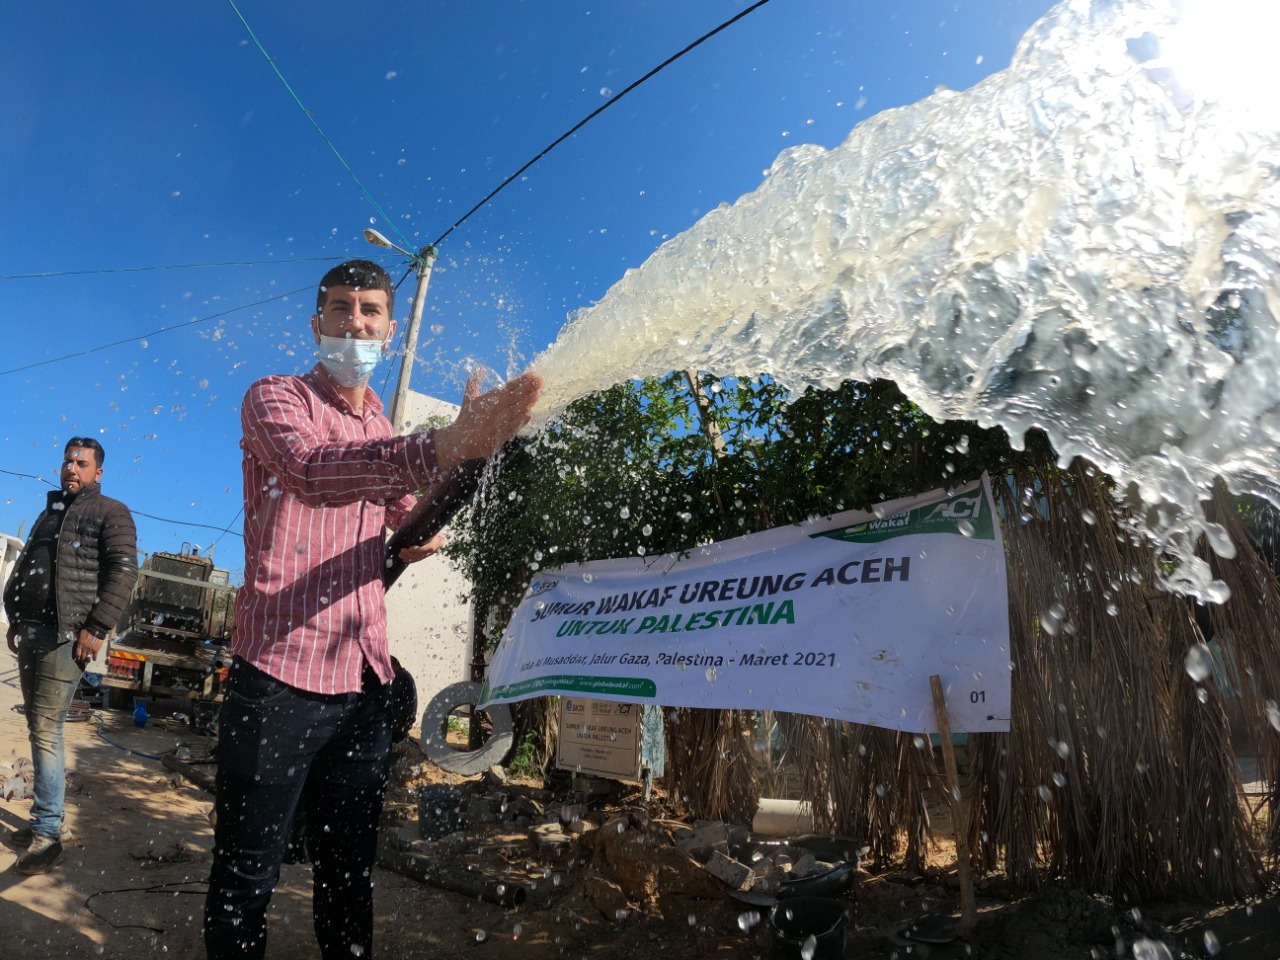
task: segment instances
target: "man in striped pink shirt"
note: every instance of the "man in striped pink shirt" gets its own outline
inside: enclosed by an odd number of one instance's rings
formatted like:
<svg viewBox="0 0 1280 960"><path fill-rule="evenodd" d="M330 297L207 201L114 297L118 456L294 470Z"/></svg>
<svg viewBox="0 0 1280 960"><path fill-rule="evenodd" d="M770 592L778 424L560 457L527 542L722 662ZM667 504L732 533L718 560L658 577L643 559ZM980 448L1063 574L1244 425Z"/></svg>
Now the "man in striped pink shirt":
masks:
<svg viewBox="0 0 1280 960"><path fill-rule="evenodd" d="M475 381L469 383L458 418L446 428L397 438L367 382L394 332L394 288L385 271L369 261L355 260L331 269L320 283L312 329L318 346L316 367L303 376L269 376L251 385L242 405L246 580L238 594L232 663L220 720L214 860L205 910L205 943L210 959L263 957L266 940L265 911L278 878L292 820L302 804L314 868L313 917L323 959L372 955L372 869L391 746L390 682L393 676L386 631L383 574L386 530L397 526L415 503L411 494L467 460L490 457L527 422L542 382L530 372L482 396ZM400 553L406 561L421 559L439 547L438 541Z"/></svg>

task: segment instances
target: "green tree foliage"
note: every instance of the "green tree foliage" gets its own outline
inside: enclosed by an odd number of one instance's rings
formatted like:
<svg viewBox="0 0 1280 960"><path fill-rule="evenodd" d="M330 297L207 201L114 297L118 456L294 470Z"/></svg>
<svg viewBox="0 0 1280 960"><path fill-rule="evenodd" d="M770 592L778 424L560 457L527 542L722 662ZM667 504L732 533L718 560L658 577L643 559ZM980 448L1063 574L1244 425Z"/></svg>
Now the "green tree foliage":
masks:
<svg viewBox="0 0 1280 960"><path fill-rule="evenodd" d="M847 383L835 391L810 390L792 399L770 380L721 380L705 375L698 379L696 394L684 373L660 379L630 382L575 402L560 421L534 439L496 474L487 477L475 500L457 521L451 550L473 583L478 608L490 623L505 623L537 569L611 557L658 556L816 516L857 508L978 477L984 469L999 472L1012 454L1003 431L982 430L970 423L936 423L905 399L891 382ZM696 401L704 397L705 420Z"/></svg>
<svg viewBox="0 0 1280 960"><path fill-rule="evenodd" d="M1060 875L1089 890L1131 896L1204 895L1227 899L1256 890L1261 854L1238 799L1240 786L1224 699L1178 666L1207 635L1230 639L1239 674L1242 725L1264 770L1276 770L1273 720L1280 683L1272 624L1280 598L1272 568L1250 549L1232 561L1210 556L1215 572L1231 587L1232 603L1195 613L1187 599L1152 588L1160 561L1108 479L1084 462L1061 468L1043 435L1033 434L1015 451L1004 433L961 422L935 423L885 381L788 396L771 381L725 381L674 374L664 379L630 383L581 400L488 481L457 523L451 549L473 581L478 609L490 624L505 624L538 569L610 557L653 557L841 510L870 508L881 502L992 474L1011 561L1009 570L1013 716L1010 733L972 735L968 778L975 809L968 833L981 867L991 870L1002 858L1008 875L1021 885ZM931 753L911 735L794 715L789 721L807 798L829 832L868 837L883 861L906 840L907 862L923 863L929 836L925 795L934 774ZM673 796L703 818L749 819L757 792L744 712L679 708L667 712L667 782ZM1213 514L1241 548L1247 543L1242 519L1274 561L1276 516L1269 503L1232 501L1222 492ZM544 698L533 699L524 729L547 730ZM1268 855L1280 846L1272 815ZM1222 336L1232 335L1231 317L1223 313Z"/></svg>

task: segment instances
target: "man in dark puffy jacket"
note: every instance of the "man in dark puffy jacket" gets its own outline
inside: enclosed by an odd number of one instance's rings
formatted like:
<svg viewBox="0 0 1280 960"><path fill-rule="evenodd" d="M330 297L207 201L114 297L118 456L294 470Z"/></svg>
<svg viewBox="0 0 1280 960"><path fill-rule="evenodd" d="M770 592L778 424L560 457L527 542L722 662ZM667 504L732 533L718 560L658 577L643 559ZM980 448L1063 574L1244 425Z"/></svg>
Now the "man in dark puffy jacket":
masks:
<svg viewBox="0 0 1280 960"><path fill-rule="evenodd" d="M8 648L17 655L34 768L34 798L29 826L9 833L12 844L28 849L16 864L20 874L45 874L63 859L65 772L63 728L66 713L89 660L94 660L121 617L137 577L136 532L131 512L123 503L102 495L100 488L104 450L96 439L76 437L67 444L61 471L61 490L49 493L47 506L36 521L4 590L4 606L9 625L7 636Z"/></svg>

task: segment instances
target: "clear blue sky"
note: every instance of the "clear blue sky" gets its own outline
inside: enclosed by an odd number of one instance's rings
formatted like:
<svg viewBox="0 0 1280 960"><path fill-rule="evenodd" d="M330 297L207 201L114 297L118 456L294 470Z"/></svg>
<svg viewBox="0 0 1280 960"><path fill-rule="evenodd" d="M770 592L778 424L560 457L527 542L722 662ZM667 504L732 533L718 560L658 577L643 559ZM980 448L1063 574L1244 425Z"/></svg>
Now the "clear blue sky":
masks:
<svg viewBox="0 0 1280 960"><path fill-rule="evenodd" d="M289 83L377 205L370 201L273 72L229 2L174 3L22 6L5 17L12 42L0 62L0 293L9 321L0 366L0 532L29 527L57 475L63 442L73 434L97 435L108 451L103 487L139 513L139 546L147 552L214 543L218 564L241 572L239 402L249 383L268 372L301 372L313 364L308 323L320 274L340 258L370 255L399 277L405 267L361 241L367 225L414 247L434 241L505 178L602 103L688 44L751 4L746 0L632 0L611 2L490 0L448 5L380 0L364 3L237 0L237 6ZM1025 29L1051 6L1048 0L913 0L898 4L826 0L771 0L614 104L447 237L432 282L412 386L456 402L470 359L513 374L555 337L568 313L597 299L624 273L706 212L755 188L777 153L800 142L835 146L863 118L928 96L939 84L962 90L1005 65ZM382 394L398 363L386 363L373 380ZM402 287L395 314L405 320L412 277Z"/></svg>

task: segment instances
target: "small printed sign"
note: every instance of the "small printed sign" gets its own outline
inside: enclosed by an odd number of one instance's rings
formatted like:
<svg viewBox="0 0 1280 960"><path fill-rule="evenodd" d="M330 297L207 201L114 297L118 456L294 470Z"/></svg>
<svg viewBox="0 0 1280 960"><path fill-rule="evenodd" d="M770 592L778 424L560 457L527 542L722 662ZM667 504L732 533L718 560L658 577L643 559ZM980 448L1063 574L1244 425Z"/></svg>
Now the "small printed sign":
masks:
<svg viewBox="0 0 1280 960"><path fill-rule="evenodd" d="M578 773L615 779L641 780L643 705L575 697L561 697L559 713L560 729L557 752L557 767Z"/></svg>

